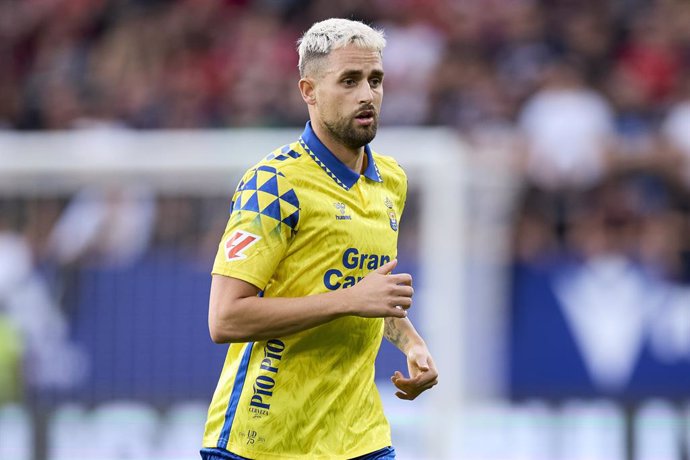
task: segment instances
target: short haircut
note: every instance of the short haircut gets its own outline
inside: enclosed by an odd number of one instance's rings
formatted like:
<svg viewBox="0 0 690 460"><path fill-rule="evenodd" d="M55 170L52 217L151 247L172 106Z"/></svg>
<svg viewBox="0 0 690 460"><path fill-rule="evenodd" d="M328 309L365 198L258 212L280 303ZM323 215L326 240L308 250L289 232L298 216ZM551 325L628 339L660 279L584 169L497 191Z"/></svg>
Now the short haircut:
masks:
<svg viewBox="0 0 690 460"><path fill-rule="evenodd" d="M364 49L375 51L381 54L386 42L383 31L375 29L359 21L337 18L331 18L314 24L297 42L298 46L299 62L298 66L301 78L315 71L315 65L333 51L351 44Z"/></svg>

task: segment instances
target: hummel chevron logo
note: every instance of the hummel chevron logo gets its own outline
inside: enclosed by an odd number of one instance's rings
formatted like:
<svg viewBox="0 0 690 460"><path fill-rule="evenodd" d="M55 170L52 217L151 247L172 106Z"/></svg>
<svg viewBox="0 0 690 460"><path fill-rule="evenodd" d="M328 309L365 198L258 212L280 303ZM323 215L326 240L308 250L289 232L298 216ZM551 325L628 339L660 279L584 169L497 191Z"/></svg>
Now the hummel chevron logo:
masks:
<svg viewBox="0 0 690 460"><path fill-rule="evenodd" d="M260 240L262 237L240 230L238 230L230 236L225 243L225 252L226 260L229 261L245 259L247 257L244 253L245 250Z"/></svg>

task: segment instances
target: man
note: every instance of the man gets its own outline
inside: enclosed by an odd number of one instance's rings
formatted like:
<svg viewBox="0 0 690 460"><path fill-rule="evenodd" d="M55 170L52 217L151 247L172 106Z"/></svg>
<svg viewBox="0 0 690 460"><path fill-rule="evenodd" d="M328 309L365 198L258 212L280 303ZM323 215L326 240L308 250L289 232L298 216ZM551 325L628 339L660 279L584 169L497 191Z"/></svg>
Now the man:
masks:
<svg viewBox="0 0 690 460"><path fill-rule="evenodd" d="M201 453L205 460L231 459L346 458L395 459L388 425L374 381L374 361L383 335L407 355L409 378L397 370L391 378L399 398L411 400L437 383L437 371L426 345L406 316L414 295L410 274L395 274L398 225L406 197L406 175L393 159L373 153L367 144L375 137L382 98L383 69L382 64L383 34L357 21L331 19L312 25L299 42L300 91L311 117L300 139L275 151L245 174L234 195L230 218L214 264L209 307L209 327L214 342L231 344L210 408Z"/></svg>

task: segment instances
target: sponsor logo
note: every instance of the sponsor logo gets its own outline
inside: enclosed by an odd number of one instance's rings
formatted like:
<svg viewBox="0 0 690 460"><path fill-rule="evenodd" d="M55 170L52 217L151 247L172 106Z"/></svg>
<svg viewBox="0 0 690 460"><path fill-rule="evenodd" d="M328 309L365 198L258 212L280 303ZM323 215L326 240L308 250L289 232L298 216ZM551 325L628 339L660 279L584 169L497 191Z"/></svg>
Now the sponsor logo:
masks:
<svg viewBox="0 0 690 460"><path fill-rule="evenodd" d="M391 257L384 254L374 254L360 253L357 248L348 248L343 252L342 261L342 266L347 269L357 269L361 271L365 270L372 271L390 261ZM335 290L339 288L347 288L362 280L364 275L360 276L345 275L343 270L336 268L331 268L324 273L323 282L326 288L330 290Z"/></svg>
<svg viewBox="0 0 690 460"><path fill-rule="evenodd" d="M238 230L228 238L225 243L225 255L227 261L231 261L244 259L248 256L243 252L261 239L261 237L242 230Z"/></svg>
<svg viewBox="0 0 690 460"><path fill-rule="evenodd" d="M339 213L335 215L336 220L351 220L351 215L347 213L346 206L345 204L340 202L335 202L334 206L338 212Z"/></svg>
<svg viewBox="0 0 690 460"><path fill-rule="evenodd" d="M279 370L279 365L286 347L283 341L276 339L268 340L263 350L264 356L260 364L260 373L256 378L252 387L253 391L249 405L249 411L253 413L253 418L260 418L269 414L271 400L276 382L275 378Z"/></svg>
<svg viewBox="0 0 690 460"><path fill-rule="evenodd" d="M384 203L387 209L387 213L389 218L390 227L395 231L399 230L398 229L398 224L397 217L393 208L393 204L389 197L385 197Z"/></svg>

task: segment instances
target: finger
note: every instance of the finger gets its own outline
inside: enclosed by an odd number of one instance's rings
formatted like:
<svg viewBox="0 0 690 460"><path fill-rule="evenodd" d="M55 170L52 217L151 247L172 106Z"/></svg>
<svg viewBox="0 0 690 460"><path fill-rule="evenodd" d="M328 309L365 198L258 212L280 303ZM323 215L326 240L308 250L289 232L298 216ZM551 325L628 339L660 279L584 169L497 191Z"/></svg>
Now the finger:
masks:
<svg viewBox="0 0 690 460"><path fill-rule="evenodd" d="M419 396L419 395L435 386L435 383L431 384L429 384L422 387L417 388L413 393L415 397Z"/></svg>
<svg viewBox="0 0 690 460"><path fill-rule="evenodd" d="M408 396L416 397L423 392L432 388L439 382L435 379L431 381L423 384L413 385L396 385L396 386L400 392L405 394Z"/></svg>
<svg viewBox="0 0 690 460"><path fill-rule="evenodd" d="M420 393L429 389L432 388L438 384L438 380L436 379L434 379L434 380L419 387L420 391Z"/></svg>
<svg viewBox="0 0 690 460"><path fill-rule="evenodd" d="M408 316L406 309L398 306L393 306L395 307L391 307L388 311L387 317L404 318Z"/></svg>
<svg viewBox="0 0 690 460"><path fill-rule="evenodd" d="M388 275L387 274L391 273L397 264L397 259L394 259L377 268L377 269L373 271L380 274Z"/></svg>
<svg viewBox="0 0 690 460"><path fill-rule="evenodd" d="M399 389L408 393L412 393L419 392L419 389L428 387L429 385L434 386L437 382L437 376L430 374L421 374L413 378L405 378L401 376L398 378L392 379L393 384Z"/></svg>
<svg viewBox="0 0 690 460"><path fill-rule="evenodd" d="M429 389L433 387L433 384L428 386L422 387L413 391L406 392L404 391L398 391L394 394L400 399L409 400L413 400L417 398L420 394Z"/></svg>
<svg viewBox="0 0 690 460"><path fill-rule="evenodd" d="M407 393L410 393L414 391L414 389L417 385L410 379L402 378L403 377L393 380L393 383L398 389L403 391Z"/></svg>
<svg viewBox="0 0 690 460"><path fill-rule="evenodd" d="M399 379L403 378L403 374L399 371L395 371L393 375L392 375L390 379L391 379L392 383L394 383Z"/></svg>
<svg viewBox="0 0 690 460"><path fill-rule="evenodd" d="M438 370L437 370L434 362L431 356L427 356L427 361L426 361L428 368L428 372L436 377L438 377Z"/></svg>
<svg viewBox="0 0 690 460"><path fill-rule="evenodd" d="M396 295L412 298L413 294L414 294L414 290L411 286L401 285L395 285L392 289L392 293Z"/></svg>
<svg viewBox="0 0 690 460"><path fill-rule="evenodd" d="M399 399L408 400L414 400L416 397L416 395L412 396L413 395L409 395L401 391L397 391L395 394Z"/></svg>
<svg viewBox="0 0 690 460"><path fill-rule="evenodd" d="M388 317L401 319L406 318L408 315L406 308L392 305L387 307L387 309L382 315L382 317Z"/></svg>
<svg viewBox="0 0 690 460"><path fill-rule="evenodd" d="M424 373L417 376L418 380L413 383L418 386L423 386L435 381L437 381L437 375L436 375L429 373Z"/></svg>
<svg viewBox="0 0 690 460"><path fill-rule="evenodd" d="M394 306L402 308L406 310L410 308L412 305L412 301L410 298L406 297L396 297L390 301L390 304L394 305Z"/></svg>
<svg viewBox="0 0 690 460"><path fill-rule="evenodd" d="M394 382L410 382L414 379L403 376L405 375L400 371L396 370L391 378Z"/></svg>
<svg viewBox="0 0 690 460"><path fill-rule="evenodd" d="M426 358L422 356L415 359L415 364L417 368L424 372L430 371L429 370L429 366Z"/></svg>
<svg viewBox="0 0 690 460"><path fill-rule="evenodd" d="M391 276L390 280L396 283L396 284L410 286L412 285L412 277L410 274L404 273L398 273L391 275Z"/></svg>

